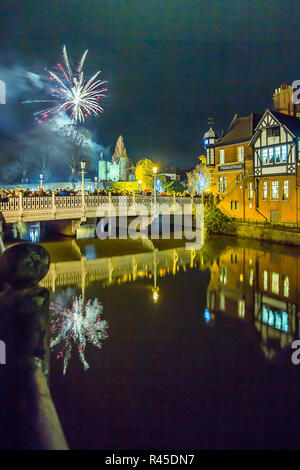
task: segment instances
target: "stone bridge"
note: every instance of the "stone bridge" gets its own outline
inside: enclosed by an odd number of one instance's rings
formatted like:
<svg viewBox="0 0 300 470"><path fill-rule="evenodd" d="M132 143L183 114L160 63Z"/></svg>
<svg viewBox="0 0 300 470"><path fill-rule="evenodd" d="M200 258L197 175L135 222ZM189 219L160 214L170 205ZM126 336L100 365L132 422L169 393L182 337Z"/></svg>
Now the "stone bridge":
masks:
<svg viewBox="0 0 300 470"><path fill-rule="evenodd" d="M197 207L203 207L200 197L193 197L158 196L154 195L149 196L145 195L115 196L110 193L107 195L92 195L56 196L53 192L51 196L27 197L22 196L9 198L7 202L0 202L0 210L6 222L6 223L27 222L37 222L55 220L79 220L84 222L89 218L102 217L109 216L109 214L118 216L127 214L131 216L142 215L149 215L154 211L167 214L171 212L176 213L194 213Z"/></svg>
<svg viewBox="0 0 300 470"><path fill-rule="evenodd" d="M159 251L155 248L153 251L106 258L87 259L86 256L82 256L78 247L81 258L78 260L51 263L49 271L45 278L41 281L41 285L48 288L54 292L56 288L76 285L81 287L84 293L86 284L97 281L103 283L103 287L116 283L134 282L137 279L146 277L153 280L155 286L158 278L168 275L174 275L181 269L185 270L190 268L199 267L205 268L201 254L201 245L195 249L186 250L185 247L180 247ZM145 240L145 243L153 245L151 240Z"/></svg>

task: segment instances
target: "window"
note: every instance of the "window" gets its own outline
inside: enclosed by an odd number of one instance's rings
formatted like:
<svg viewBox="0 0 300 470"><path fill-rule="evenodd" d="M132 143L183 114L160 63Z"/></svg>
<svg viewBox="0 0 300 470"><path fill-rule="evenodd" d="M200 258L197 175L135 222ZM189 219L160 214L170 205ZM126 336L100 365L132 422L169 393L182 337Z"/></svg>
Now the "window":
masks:
<svg viewBox="0 0 300 470"><path fill-rule="evenodd" d="M288 146L284 145L282 146L281 147L281 161L284 162L287 160L287 147Z"/></svg>
<svg viewBox="0 0 300 470"><path fill-rule="evenodd" d="M226 176L222 176L224 177L219 177L219 192L225 192L226 190Z"/></svg>
<svg viewBox="0 0 300 470"><path fill-rule="evenodd" d="M270 137L279 136L280 134L280 127L278 126L274 127L272 127L267 129L267 136Z"/></svg>
<svg viewBox="0 0 300 470"><path fill-rule="evenodd" d="M276 146L275 149L275 160L276 162L280 162L281 158L281 148L280 146Z"/></svg>
<svg viewBox="0 0 300 470"><path fill-rule="evenodd" d="M225 150L223 149L224 150L219 150L220 164L224 164L225 162Z"/></svg>
<svg viewBox="0 0 300 470"><path fill-rule="evenodd" d="M252 267L250 267L249 272L249 285L252 286L253 286L254 276L254 271Z"/></svg>
<svg viewBox="0 0 300 470"><path fill-rule="evenodd" d="M272 293L277 294L279 294L279 274L275 272L273 272L272 275L272 285L271 287Z"/></svg>
<svg viewBox="0 0 300 470"><path fill-rule="evenodd" d="M207 148L207 163L208 165L213 164L214 164L214 149L212 148Z"/></svg>
<svg viewBox="0 0 300 470"><path fill-rule="evenodd" d="M227 270L226 266L220 266L219 271L219 276L220 282L221 282L225 285L227 281Z"/></svg>
<svg viewBox="0 0 300 470"><path fill-rule="evenodd" d="M238 210L238 201L235 201L235 210Z"/></svg>
<svg viewBox="0 0 300 470"><path fill-rule="evenodd" d="M241 162L245 161L244 160L244 148L243 146L239 146L237 149L237 160Z"/></svg>
<svg viewBox="0 0 300 470"><path fill-rule="evenodd" d="M270 164L282 163L286 162L287 158L287 145L281 145L277 146L267 147L262 149L260 154L263 165Z"/></svg>
<svg viewBox="0 0 300 470"><path fill-rule="evenodd" d="M238 260L237 254L232 253L231 256L231 263L236 264L237 264Z"/></svg>
<svg viewBox="0 0 300 470"><path fill-rule="evenodd" d="M239 317L244 318L245 314L245 300L241 299L238 302L238 313Z"/></svg>
<svg viewBox="0 0 300 470"><path fill-rule="evenodd" d="M264 164L268 163L268 150L267 148L263 148L261 151L261 155L262 163Z"/></svg>
<svg viewBox="0 0 300 470"><path fill-rule="evenodd" d="M288 180L284 180L283 185L283 199L286 200L289 198L289 182Z"/></svg>
<svg viewBox="0 0 300 470"><path fill-rule="evenodd" d="M253 199L253 182L249 182L248 193L249 191L248 197L249 199Z"/></svg>
<svg viewBox="0 0 300 470"><path fill-rule="evenodd" d="M264 269L263 276L263 288L266 292L268 289L268 272L265 270Z"/></svg>
<svg viewBox="0 0 300 470"><path fill-rule="evenodd" d="M288 276L284 276L283 281L283 291L284 291L283 293L285 297L289 297L289 280Z"/></svg>
<svg viewBox="0 0 300 470"><path fill-rule="evenodd" d="M272 181L271 184L271 198L274 199L278 199L279 197L279 181Z"/></svg>
<svg viewBox="0 0 300 470"><path fill-rule="evenodd" d="M268 183L267 181L263 181L262 186L262 199L267 200L268 198Z"/></svg>
<svg viewBox="0 0 300 470"><path fill-rule="evenodd" d="M225 296L222 292L220 295L220 310L225 310Z"/></svg>

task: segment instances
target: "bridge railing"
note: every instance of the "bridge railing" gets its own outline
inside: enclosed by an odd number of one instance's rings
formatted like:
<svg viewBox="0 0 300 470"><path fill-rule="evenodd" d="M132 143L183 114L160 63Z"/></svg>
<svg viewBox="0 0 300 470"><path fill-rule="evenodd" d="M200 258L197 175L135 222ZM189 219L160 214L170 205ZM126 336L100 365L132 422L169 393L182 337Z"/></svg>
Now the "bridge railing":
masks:
<svg viewBox="0 0 300 470"><path fill-rule="evenodd" d="M51 209L52 205L52 197L46 196L44 197L28 197L22 198L22 206L23 210L36 210L47 209Z"/></svg>
<svg viewBox="0 0 300 470"><path fill-rule="evenodd" d="M55 199L55 204L56 208L60 209L71 208L80 208L82 205L82 199L81 195L75 195L73 196L56 196Z"/></svg>
<svg viewBox="0 0 300 470"><path fill-rule="evenodd" d="M27 197L11 197L4 201L0 201L0 211L6 212L57 209L82 208L82 195L62 196L53 196ZM138 194L133 196L133 195L122 196L114 195L110 196L106 195L85 195L85 205L89 208L95 208L101 205L108 204L110 203L115 206L131 206L134 202L137 204L150 205L154 200L154 195L150 196ZM180 205L189 204L193 201L196 204L201 204L202 202L200 197L188 197L162 196L158 195L156 198L157 204L166 204L171 207L175 202Z"/></svg>

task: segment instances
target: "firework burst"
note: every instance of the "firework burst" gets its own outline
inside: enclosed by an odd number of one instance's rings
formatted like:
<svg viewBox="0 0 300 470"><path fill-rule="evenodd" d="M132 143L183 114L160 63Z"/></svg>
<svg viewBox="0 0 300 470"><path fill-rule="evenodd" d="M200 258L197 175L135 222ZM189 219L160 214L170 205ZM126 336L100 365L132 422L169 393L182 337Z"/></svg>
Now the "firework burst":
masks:
<svg viewBox="0 0 300 470"><path fill-rule="evenodd" d="M63 358L63 372L65 375L72 352L73 345L78 349L79 356L85 370L89 368L89 365L85 358L84 353L87 343L91 343L98 348L102 347L102 341L108 338L108 325L106 321L101 319L103 308L98 299L88 300L85 304L82 296L75 297L71 310L59 304L52 304L50 308L51 312L51 331L50 348L53 349L59 347L57 358Z"/></svg>
<svg viewBox="0 0 300 470"><path fill-rule="evenodd" d="M50 84L49 91L52 97L51 99L35 100L28 100L23 103L48 103L47 107L41 111L34 113L40 124L45 119L56 117L63 112L67 112L73 123L83 123L88 116L97 116L104 111L99 102L108 90L104 86L106 82L99 79L100 70L98 71L89 79L84 79L83 68L88 51L86 50L79 62L77 69L73 72L70 65L66 48L64 45L63 50L63 64L57 63L58 70L58 74L48 70Z"/></svg>

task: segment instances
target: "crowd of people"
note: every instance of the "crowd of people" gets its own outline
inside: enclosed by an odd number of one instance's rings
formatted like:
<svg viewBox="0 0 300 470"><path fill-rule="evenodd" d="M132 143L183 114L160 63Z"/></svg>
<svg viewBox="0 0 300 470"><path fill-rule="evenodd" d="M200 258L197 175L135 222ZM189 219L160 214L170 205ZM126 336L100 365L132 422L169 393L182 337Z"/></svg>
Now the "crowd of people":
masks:
<svg viewBox="0 0 300 470"><path fill-rule="evenodd" d="M49 189L45 190L42 187L37 190L23 189L9 189L0 188L0 202L7 202L11 198L18 197L21 195L24 197L35 197L52 196L53 192ZM132 195L133 191L137 195L146 195L150 196L154 193L148 190L140 191L135 191L127 189L112 189L114 188L100 189L95 188L92 190L85 189L85 195L108 195L109 193L113 196L127 196ZM70 196L81 195L81 190L75 190L71 188L67 187L68 188L58 188L54 190L55 196ZM176 197L190 197L191 195L189 192L185 191L180 193L175 193ZM157 195L170 196L174 193L161 192L157 192Z"/></svg>

